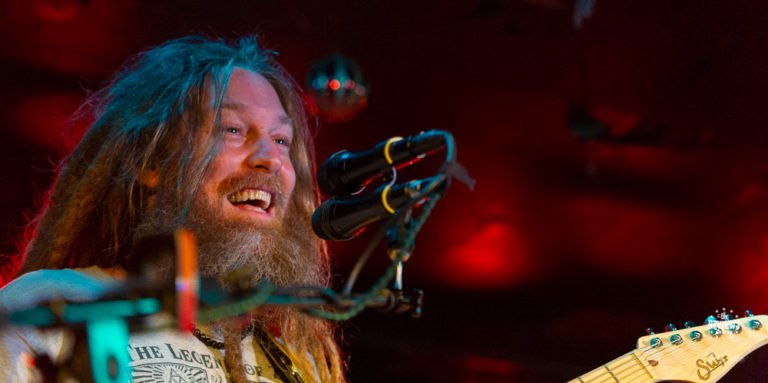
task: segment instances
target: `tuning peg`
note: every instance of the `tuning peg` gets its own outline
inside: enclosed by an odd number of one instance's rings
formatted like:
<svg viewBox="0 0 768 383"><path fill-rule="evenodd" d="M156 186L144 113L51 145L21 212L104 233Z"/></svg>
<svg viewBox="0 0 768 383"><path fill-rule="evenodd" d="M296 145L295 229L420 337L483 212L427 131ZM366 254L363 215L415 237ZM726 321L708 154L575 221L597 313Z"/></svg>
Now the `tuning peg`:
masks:
<svg viewBox="0 0 768 383"><path fill-rule="evenodd" d="M692 321L686 321L684 324L685 328L691 328L696 326L694 322Z"/></svg>
<svg viewBox="0 0 768 383"><path fill-rule="evenodd" d="M662 342L660 338L656 337L653 338L649 340L649 344L652 348L656 348L662 346ZM655 335L654 331L651 327L647 327L645 331L647 335Z"/></svg>
<svg viewBox="0 0 768 383"><path fill-rule="evenodd" d="M762 328L762 324L759 320L755 319L753 319L747 322L747 326L751 329L756 331L761 329ZM748 318L754 317L754 315L751 311L751 310L746 309L744 315L747 319Z"/></svg>
<svg viewBox="0 0 768 383"><path fill-rule="evenodd" d="M698 331L692 331L689 336L690 336L691 340L692 340L695 342L697 342L701 340L702 338L702 333Z"/></svg>
<svg viewBox="0 0 768 383"><path fill-rule="evenodd" d="M705 324L709 326L709 334L714 337L718 337L722 335L722 330L718 327L715 325L718 323L718 319L715 316L711 315L705 319Z"/></svg>
<svg viewBox="0 0 768 383"><path fill-rule="evenodd" d="M665 332L675 331L677 330L676 326L672 323L670 323L665 326Z"/></svg>

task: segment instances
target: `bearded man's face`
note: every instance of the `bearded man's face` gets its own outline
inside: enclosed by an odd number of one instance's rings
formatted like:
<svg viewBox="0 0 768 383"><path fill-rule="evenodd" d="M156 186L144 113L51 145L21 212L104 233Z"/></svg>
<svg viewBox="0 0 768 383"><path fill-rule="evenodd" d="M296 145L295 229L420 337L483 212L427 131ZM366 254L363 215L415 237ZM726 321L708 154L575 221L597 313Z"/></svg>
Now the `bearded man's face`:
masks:
<svg viewBox="0 0 768 383"><path fill-rule="evenodd" d="M315 284L322 281L323 270L308 231L308 218L297 211L293 193L297 177L289 154L294 132L292 123L273 87L264 77L254 72L240 68L234 68L221 107L221 124L223 140L192 202L187 216L182 225L192 230L197 240L200 275L215 277L221 281L230 273L246 270L253 283L264 277L278 285ZM169 217L174 202L171 198L160 199L137 230L137 238L161 230L171 230L176 217ZM205 110L206 123L214 126L213 98L209 90Z"/></svg>
<svg viewBox="0 0 768 383"><path fill-rule="evenodd" d="M302 276L302 269L318 261L304 258L315 252L303 247L302 217L298 216L292 198L297 177L289 154L293 136L293 126L275 90L265 78L251 71L234 68L221 107L221 122L223 141L192 204L186 224L198 236L201 274L221 278L229 273L246 270L251 279L269 278L272 282L280 285L313 282ZM213 124L214 111L212 102L207 102L207 122Z"/></svg>
<svg viewBox="0 0 768 383"><path fill-rule="evenodd" d="M290 148L293 137L293 126L275 90L265 78L251 71L235 67L231 75L221 108L221 125L224 137L221 147L201 185L198 195L211 210L216 211L220 219L258 228L278 228L285 217L288 205L296 183L296 175L290 156ZM212 124L214 113L212 102L206 102L207 121Z"/></svg>

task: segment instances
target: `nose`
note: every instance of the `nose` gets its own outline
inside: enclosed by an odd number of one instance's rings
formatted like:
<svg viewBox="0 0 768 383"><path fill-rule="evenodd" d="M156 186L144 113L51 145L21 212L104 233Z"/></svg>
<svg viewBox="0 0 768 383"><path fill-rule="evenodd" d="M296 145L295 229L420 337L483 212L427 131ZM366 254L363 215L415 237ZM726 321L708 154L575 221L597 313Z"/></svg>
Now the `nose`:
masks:
<svg viewBox="0 0 768 383"><path fill-rule="evenodd" d="M274 142L268 137L266 137L257 139L251 146L246 161L248 168L266 172L271 174L276 173L281 169L282 163L279 151Z"/></svg>

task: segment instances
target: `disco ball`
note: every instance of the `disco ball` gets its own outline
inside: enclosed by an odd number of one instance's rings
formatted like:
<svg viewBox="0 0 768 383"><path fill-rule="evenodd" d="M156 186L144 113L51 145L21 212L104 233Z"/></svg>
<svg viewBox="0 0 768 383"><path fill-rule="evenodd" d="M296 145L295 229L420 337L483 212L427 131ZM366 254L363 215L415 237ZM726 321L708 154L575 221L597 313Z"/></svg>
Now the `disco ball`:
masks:
<svg viewBox="0 0 768 383"><path fill-rule="evenodd" d="M316 61L309 69L306 78L306 84L312 108L322 119L329 123L335 123L349 121L358 115L367 106L368 90L368 85L359 66L353 61L338 53Z"/></svg>

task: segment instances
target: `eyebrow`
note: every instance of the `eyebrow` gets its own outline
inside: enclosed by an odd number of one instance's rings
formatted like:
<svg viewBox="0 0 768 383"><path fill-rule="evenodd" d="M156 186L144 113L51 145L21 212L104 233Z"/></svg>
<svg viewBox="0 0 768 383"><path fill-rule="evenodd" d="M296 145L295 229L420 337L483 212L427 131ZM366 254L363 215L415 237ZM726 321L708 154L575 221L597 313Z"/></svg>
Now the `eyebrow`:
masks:
<svg viewBox="0 0 768 383"><path fill-rule="evenodd" d="M286 125L293 126L293 122L291 118L289 116L285 115L280 115L282 116L278 117L278 123Z"/></svg>
<svg viewBox="0 0 768 383"><path fill-rule="evenodd" d="M247 108L247 105L239 102L223 101L221 105L221 109L227 109L237 111L243 110ZM282 115L278 117L277 123L280 125L286 125L293 126L293 121L288 115Z"/></svg>
<svg viewBox="0 0 768 383"><path fill-rule="evenodd" d="M224 109L241 110L246 108L246 105L242 103L229 101L223 101L220 108Z"/></svg>

